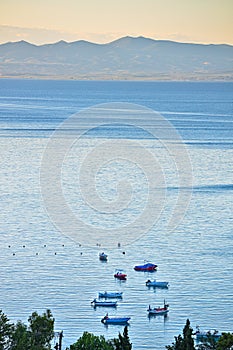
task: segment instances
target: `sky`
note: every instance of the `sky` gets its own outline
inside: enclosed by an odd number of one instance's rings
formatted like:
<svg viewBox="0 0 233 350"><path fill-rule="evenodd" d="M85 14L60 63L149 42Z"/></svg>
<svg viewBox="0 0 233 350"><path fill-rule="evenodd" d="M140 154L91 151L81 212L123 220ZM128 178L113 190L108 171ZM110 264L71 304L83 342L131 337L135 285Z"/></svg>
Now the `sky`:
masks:
<svg viewBox="0 0 233 350"><path fill-rule="evenodd" d="M124 36L142 36L160 40L171 40L183 42L207 43L224 43L233 45L233 0L38 0L0 0L0 43L23 40L39 45L45 43L51 43L63 40L70 42L82 39L98 43L106 43Z"/></svg>

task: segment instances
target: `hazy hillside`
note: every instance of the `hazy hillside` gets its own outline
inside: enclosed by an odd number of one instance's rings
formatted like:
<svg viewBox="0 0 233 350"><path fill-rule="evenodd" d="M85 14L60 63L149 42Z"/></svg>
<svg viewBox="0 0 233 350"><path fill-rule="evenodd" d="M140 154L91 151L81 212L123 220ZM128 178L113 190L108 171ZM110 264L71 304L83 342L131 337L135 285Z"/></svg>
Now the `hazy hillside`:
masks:
<svg viewBox="0 0 233 350"><path fill-rule="evenodd" d="M25 77L56 78L79 79L136 79L157 80L161 79L170 80L233 80L233 46L227 45L211 45L180 43L176 42L156 40L140 37L135 38L129 37L125 37L107 44L95 44L83 40L70 43L62 41L56 43L37 46L24 41L4 44L0 45L0 76L5 77Z"/></svg>

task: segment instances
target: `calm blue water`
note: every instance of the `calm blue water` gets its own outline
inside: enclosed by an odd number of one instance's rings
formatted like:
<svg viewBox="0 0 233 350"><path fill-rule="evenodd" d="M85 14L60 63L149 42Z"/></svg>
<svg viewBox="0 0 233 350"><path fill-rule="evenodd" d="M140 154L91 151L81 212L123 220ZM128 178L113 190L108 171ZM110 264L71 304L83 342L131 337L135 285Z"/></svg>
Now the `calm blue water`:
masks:
<svg viewBox="0 0 233 350"><path fill-rule="evenodd" d="M25 322L33 311L43 312L46 308L50 308L56 320L55 329L64 331L64 347L74 342L85 330L111 338L123 330L121 326L105 327L100 321L107 309L93 309L90 303L99 291L124 291L124 296L116 310L108 310L110 315L131 316L129 332L135 350L152 349L164 349L182 330L188 317L194 329L197 325L205 329L214 328L220 331L233 331L233 253L233 178L232 173L233 145L233 83L86 82L68 81L6 80L1 79L0 84L1 89L0 104L1 189L0 254L1 308L13 322L19 319ZM124 102L138 104L157 111L173 125L181 136L189 156L192 169L187 169L185 161L181 166L181 173L192 175L192 187L178 182L176 165L157 140L145 138L142 134L118 125L94 130L92 134L73 145L63 164L62 189L67 202L73 213L96 228L103 227L119 229L119 241L124 242L121 225L129 225L144 208L144 201L148 201L148 178L144 177L138 163L131 164L123 159L102 166L96 177L96 189L104 201L117 197L117 185L122 179L130 181L132 188L131 199L126 211L111 213L98 213L84 203L85 199L81 198L77 175L80 164L90 152L95 151L102 140L122 143L124 139L139 142L138 150L134 143L129 149L133 160L142 148L157 156L158 165L154 173L156 177L163 172L166 191L160 216L153 226L139 239L135 228L135 239L127 246L108 246L105 250L109 257L108 263L101 263L97 257L102 248L93 244L93 237L85 242L85 237L79 231L81 245L73 237L74 231L64 235L53 223L46 210L41 191L40 174L42 158L49 139L62 121L85 108L101 103ZM179 209L184 216L179 225L170 232L166 231L166 222L174 206L179 191L189 192L192 196L187 211L181 204ZM153 306L162 305L164 298L170 305L169 317L148 318L146 310L149 304ZM134 265L143 263L144 259L158 264L158 271L153 274L134 272ZM145 281L149 278L170 281L169 290L146 288ZM126 282L114 281L113 274L118 267L124 269L129 276ZM153 203L152 210L158 208L160 203ZM69 227L68 219L63 225ZM81 127L87 122L84 117Z"/></svg>

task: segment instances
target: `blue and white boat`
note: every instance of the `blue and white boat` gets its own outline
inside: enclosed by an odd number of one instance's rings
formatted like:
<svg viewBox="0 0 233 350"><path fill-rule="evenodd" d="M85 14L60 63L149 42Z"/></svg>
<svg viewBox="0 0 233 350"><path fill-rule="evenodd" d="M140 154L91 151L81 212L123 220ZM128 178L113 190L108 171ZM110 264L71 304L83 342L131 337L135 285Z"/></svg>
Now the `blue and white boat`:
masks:
<svg viewBox="0 0 233 350"><path fill-rule="evenodd" d="M101 253L99 253L99 259L102 261L107 261L107 259L108 255L103 252Z"/></svg>
<svg viewBox="0 0 233 350"><path fill-rule="evenodd" d="M168 288L169 284L169 282L163 281L159 281L153 280L155 281L147 280L146 282L146 286L151 287L167 288Z"/></svg>
<svg viewBox="0 0 233 350"><path fill-rule="evenodd" d="M195 337L198 342L206 341L209 338L213 339L214 341L218 341L221 336L221 335L217 330L201 331L199 327L197 325L196 330L195 334L194 332Z"/></svg>
<svg viewBox="0 0 233 350"><path fill-rule="evenodd" d="M94 305L94 307L98 306L109 307L115 307L117 306L117 302L115 301L98 301L96 298L90 303Z"/></svg>
<svg viewBox="0 0 233 350"><path fill-rule="evenodd" d="M99 298L122 298L123 294L123 292L110 292L104 291L106 292L101 293L103 292L99 292Z"/></svg>
<svg viewBox="0 0 233 350"><path fill-rule="evenodd" d="M105 324L106 325L110 324L123 325L127 325L129 321L132 318L128 317L109 317L107 313L101 320L101 322Z"/></svg>

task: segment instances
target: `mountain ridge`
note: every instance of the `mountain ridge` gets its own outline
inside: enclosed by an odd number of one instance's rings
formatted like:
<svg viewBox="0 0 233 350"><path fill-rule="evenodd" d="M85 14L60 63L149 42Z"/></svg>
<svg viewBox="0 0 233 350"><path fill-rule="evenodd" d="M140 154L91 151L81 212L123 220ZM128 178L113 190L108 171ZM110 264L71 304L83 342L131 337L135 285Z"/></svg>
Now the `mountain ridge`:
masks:
<svg viewBox="0 0 233 350"><path fill-rule="evenodd" d="M68 42L61 40L55 43L49 44L35 45L23 40L16 42L9 42L0 45L0 65L1 73L0 77L16 77L31 78L29 77L72 79L116 79L164 80L233 80L233 46L226 44L208 44L184 43L167 40L157 40L141 36L137 37L126 36L104 44L93 43L89 41L83 40Z"/></svg>
<svg viewBox="0 0 233 350"><path fill-rule="evenodd" d="M142 36L132 37L134 36L124 36L106 43L98 43L82 39L69 42L70 41L62 40L62 39L58 41L50 43L40 44L36 44L29 42L25 40L14 41L10 41L0 44L0 46L5 45L11 44L24 43L29 44L33 46L40 47L50 45L55 45L61 43L67 44L84 43L95 44L93 45L103 46L111 44L117 42L124 41L129 39L133 41L138 40L146 40L152 42L168 43L172 43L186 45L208 46L224 46L233 47L233 45L224 43L214 44L216 43L204 43L186 42L182 42L173 40L163 39L155 39Z"/></svg>

